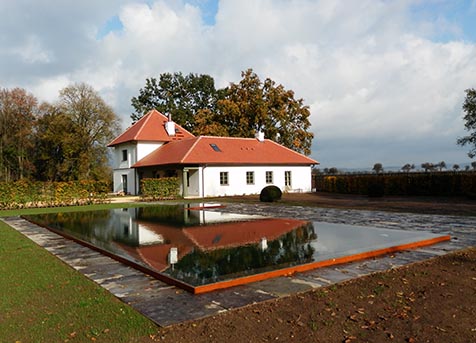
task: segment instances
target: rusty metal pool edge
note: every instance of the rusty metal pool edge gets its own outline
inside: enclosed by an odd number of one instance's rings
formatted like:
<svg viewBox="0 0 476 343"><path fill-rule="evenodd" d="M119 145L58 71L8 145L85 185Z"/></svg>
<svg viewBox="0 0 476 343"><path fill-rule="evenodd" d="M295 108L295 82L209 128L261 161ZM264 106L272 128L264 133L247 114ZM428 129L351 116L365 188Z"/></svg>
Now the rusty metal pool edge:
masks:
<svg viewBox="0 0 476 343"><path fill-rule="evenodd" d="M321 261L290 267L268 272L242 277L231 280L223 281L201 286L196 286L192 289L194 294L201 294L218 290L265 280L281 276L288 276L299 272L303 272L325 267L347 263L371 258L404 250L409 250L450 240L452 238L448 235L444 235L433 238L394 246L376 250Z"/></svg>

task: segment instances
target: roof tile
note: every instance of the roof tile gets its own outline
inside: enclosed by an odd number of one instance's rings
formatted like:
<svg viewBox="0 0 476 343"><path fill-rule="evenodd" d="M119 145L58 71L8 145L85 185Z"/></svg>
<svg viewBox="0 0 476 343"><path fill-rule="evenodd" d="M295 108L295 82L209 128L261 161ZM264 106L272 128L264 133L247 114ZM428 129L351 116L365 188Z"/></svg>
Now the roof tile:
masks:
<svg viewBox="0 0 476 343"><path fill-rule="evenodd" d="M291 165L306 165L317 164L318 162L270 140L265 139L262 143L256 139L252 138L216 137L208 136L200 136L167 143L133 165L133 167L141 167L159 165L182 164L231 164L278 165L288 164Z"/></svg>
<svg viewBox="0 0 476 343"><path fill-rule="evenodd" d="M166 116L154 109L150 111L130 127L123 133L108 144L109 147L117 145L122 143L134 141L150 141L152 142L157 141L164 142L177 141L186 138L194 137L195 136L177 124L175 124L176 130L175 136L169 136L165 129L165 123L169 120Z"/></svg>

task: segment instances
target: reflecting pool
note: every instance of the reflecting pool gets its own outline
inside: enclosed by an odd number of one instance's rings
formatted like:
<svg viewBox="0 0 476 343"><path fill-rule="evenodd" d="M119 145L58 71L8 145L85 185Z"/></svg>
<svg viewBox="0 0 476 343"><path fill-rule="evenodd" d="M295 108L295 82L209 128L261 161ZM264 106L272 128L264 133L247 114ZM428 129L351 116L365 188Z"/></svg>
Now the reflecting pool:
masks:
<svg viewBox="0 0 476 343"><path fill-rule="evenodd" d="M84 212L72 212L24 216L29 220L128 263L166 282L177 285L192 292L199 293L259 280L349 260L369 257L388 252L437 242L450 238L425 232L380 229L366 227L288 219L282 219L226 213L195 208L190 205L163 205Z"/></svg>

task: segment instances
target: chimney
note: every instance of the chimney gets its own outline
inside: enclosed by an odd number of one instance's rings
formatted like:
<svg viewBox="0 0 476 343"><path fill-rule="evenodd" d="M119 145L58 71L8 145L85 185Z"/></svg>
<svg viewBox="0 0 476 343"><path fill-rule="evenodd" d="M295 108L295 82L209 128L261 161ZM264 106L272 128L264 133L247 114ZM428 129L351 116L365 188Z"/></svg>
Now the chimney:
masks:
<svg viewBox="0 0 476 343"><path fill-rule="evenodd" d="M171 136L175 136L175 124L172 120L171 118L171 114L169 112L168 116L168 120L165 124L165 128L168 135Z"/></svg>
<svg viewBox="0 0 476 343"><path fill-rule="evenodd" d="M264 132L260 130L261 131L258 131L256 135L256 139L260 142L264 142L265 137Z"/></svg>

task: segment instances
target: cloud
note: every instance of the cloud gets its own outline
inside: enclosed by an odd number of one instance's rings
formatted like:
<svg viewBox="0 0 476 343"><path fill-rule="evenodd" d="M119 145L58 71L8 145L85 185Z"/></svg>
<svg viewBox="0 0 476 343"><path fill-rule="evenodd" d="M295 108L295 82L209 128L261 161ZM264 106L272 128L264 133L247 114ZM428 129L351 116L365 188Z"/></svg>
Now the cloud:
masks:
<svg viewBox="0 0 476 343"><path fill-rule="evenodd" d="M316 139L312 156L329 166L351 164L355 166L379 156L383 159L403 161L417 150L431 161L444 154L458 159L465 154L454 143L456 137L464 134L461 107L465 89L473 87L476 73L476 45L474 41L460 39L465 29L456 19L463 15L452 16L442 9L456 9L449 1L423 2L416 0L385 1L371 0L354 1L334 0L237 0L219 1L214 19L209 10L215 5L203 0L183 1L85 1L65 4L44 0L32 2L20 1L0 2L0 11L11 14L0 26L0 45L9 48L0 52L0 78L3 87L24 86L40 97L50 100L67 82L87 82L97 89L124 119L124 126L129 125L130 99L136 96L148 77L158 77L162 72L204 73L212 75L220 87L239 80L241 71L251 67L263 78L269 77L291 89L310 106L312 126ZM474 1L461 10L474 13ZM349 144L347 153L341 152L340 141ZM112 17L115 23L109 30Z"/></svg>

